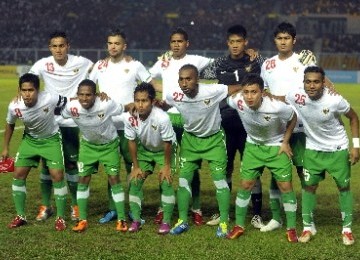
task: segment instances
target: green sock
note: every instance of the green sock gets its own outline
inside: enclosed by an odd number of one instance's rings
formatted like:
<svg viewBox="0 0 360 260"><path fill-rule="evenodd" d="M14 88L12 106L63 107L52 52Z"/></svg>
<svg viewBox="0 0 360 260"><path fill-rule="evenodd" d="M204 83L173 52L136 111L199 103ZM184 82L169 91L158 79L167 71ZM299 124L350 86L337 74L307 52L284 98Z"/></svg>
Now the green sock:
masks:
<svg viewBox="0 0 360 260"><path fill-rule="evenodd" d="M302 192L302 212L303 226L306 227L311 227L313 223L313 216L312 212L313 212L316 206L316 194L312 192L307 191L303 189Z"/></svg>
<svg viewBox="0 0 360 260"><path fill-rule="evenodd" d="M186 224L188 221L188 216L189 204L191 196L191 189L189 183L189 181L190 183L192 178L187 178L179 177L179 185L177 193L177 198L179 215L179 219L183 220ZM182 175L185 177L190 177L188 176Z"/></svg>
<svg viewBox="0 0 360 260"><path fill-rule="evenodd" d="M57 182L53 182L54 192L55 202L57 210L57 217L64 217L65 213L66 202L67 188L64 180Z"/></svg>
<svg viewBox="0 0 360 260"><path fill-rule="evenodd" d="M279 190L275 179L273 178L271 178L270 189L269 193L270 195L270 199L269 201L270 207L272 214L272 219L277 220L275 221L281 222L281 211L280 202L281 194Z"/></svg>
<svg viewBox="0 0 360 260"><path fill-rule="evenodd" d="M284 209L286 215L287 227L288 229L292 229L296 227L296 215L297 205L296 196L294 191L290 191L292 192L282 193L281 195L283 203Z"/></svg>
<svg viewBox="0 0 360 260"><path fill-rule="evenodd" d="M166 223L170 224L172 216L175 203L175 192L171 184L164 180L161 185L162 194L161 195L161 203L164 214L163 217L163 222Z"/></svg>
<svg viewBox="0 0 360 260"><path fill-rule="evenodd" d="M351 228L352 222L353 205L353 201L352 192L350 191L341 191L339 195L339 201L341 212L343 223L343 228Z"/></svg>
<svg viewBox="0 0 360 260"><path fill-rule="evenodd" d="M119 183L111 186L112 194L112 198L114 202L114 204L116 208L118 219L119 220L125 220L125 196L123 188L121 184Z"/></svg>
<svg viewBox="0 0 360 260"><path fill-rule="evenodd" d="M17 214L18 215L26 217L25 216L25 210L26 190L26 180L15 179L15 177L12 182L12 193L13 199L15 206Z"/></svg>
<svg viewBox="0 0 360 260"><path fill-rule="evenodd" d="M240 189L237 194L237 196L235 204L236 204L235 209L236 221L236 225L238 225L242 227L245 227L245 220L248 208L248 205L250 201L251 195L251 191L242 190Z"/></svg>
<svg viewBox="0 0 360 260"><path fill-rule="evenodd" d="M145 180L133 179L132 179L130 183L129 196L129 200L130 210L135 221L139 221L142 219L140 218L141 214L142 194L142 188L144 181Z"/></svg>
<svg viewBox="0 0 360 260"><path fill-rule="evenodd" d="M88 200L90 193L89 185L80 183L78 183L77 188L77 204L79 208L79 219L82 220L86 220L87 218L87 208Z"/></svg>

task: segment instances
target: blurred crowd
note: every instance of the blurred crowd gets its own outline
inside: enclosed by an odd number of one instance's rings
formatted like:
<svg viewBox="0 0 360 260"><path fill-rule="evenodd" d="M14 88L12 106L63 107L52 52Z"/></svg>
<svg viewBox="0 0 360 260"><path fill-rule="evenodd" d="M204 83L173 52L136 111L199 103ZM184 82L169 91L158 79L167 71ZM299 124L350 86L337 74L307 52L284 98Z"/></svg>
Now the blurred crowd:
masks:
<svg viewBox="0 0 360 260"><path fill-rule="evenodd" d="M321 0L311 0L295 1L279 0L275 1L261 0L254 1L250 0L229 0L225 1L203 0L186 1L174 0L157 0L153 1L145 0L103 0L74 0L52 1L40 0L36 1L16 0L0 1L2 16L0 23L0 29L2 33L0 40L0 48L46 48L48 34L55 29L65 30L70 37L73 48L105 48L105 36L108 30L115 27L121 28L127 33L130 49L167 49L169 34L173 28L180 26L185 28L189 32L191 49L197 50L218 50L225 49L225 33L228 26L239 23L245 26L248 30L250 46L261 49L267 46L265 41L271 41L272 31L276 24L281 21L283 15L334 14L358 15L360 11L358 0L339 1ZM324 50L328 51L345 52L359 50L358 43L358 38L351 35L340 36L336 35L328 35L324 41ZM299 35L298 49L313 49L314 37L307 35L303 37ZM344 44L344 39L345 39L355 44Z"/></svg>

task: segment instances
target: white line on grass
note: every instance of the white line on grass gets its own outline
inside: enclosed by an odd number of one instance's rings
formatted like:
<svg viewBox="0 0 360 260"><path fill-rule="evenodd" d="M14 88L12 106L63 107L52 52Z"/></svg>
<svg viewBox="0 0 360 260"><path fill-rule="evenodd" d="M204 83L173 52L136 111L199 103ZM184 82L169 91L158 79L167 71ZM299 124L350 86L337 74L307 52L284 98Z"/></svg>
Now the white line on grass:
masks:
<svg viewBox="0 0 360 260"><path fill-rule="evenodd" d="M23 126L19 126L14 128L16 129L14 130L22 129L25 127ZM0 129L0 133L4 133L6 131L4 129Z"/></svg>

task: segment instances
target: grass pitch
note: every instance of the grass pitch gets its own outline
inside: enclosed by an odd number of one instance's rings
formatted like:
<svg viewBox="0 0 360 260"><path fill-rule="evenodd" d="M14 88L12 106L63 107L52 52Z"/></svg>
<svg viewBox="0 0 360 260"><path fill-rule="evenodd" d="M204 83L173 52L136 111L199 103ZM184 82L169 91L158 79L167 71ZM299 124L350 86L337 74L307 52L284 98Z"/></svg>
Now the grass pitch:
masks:
<svg viewBox="0 0 360 260"><path fill-rule="evenodd" d="M150 176L144 186L145 200L143 206L143 216L146 221L145 225L139 233L133 234L128 233L124 234L115 232L115 222L108 224L98 224L98 220L107 209L107 179L102 170L93 177L90 185L89 214L89 228L86 232L79 234L71 231L72 223L68 213L67 220L68 229L64 232L54 232L54 216L44 222L37 222L35 219L40 201L40 193L38 169L33 169L28 178L27 185L27 213L28 225L17 229L10 230L6 226L15 215L11 192L11 186L12 178L11 174L0 174L0 259L166 259L323 259L359 259L360 244L359 240L351 247L343 246L341 238L341 218L338 203L338 193L332 179L327 176L326 180L319 185L317 207L315 214L318 233L309 244L290 244L286 240L284 227L273 232L267 233L261 233L250 225L250 214L245 235L237 240L231 241L223 239L217 239L215 235L216 227L203 226L197 227L191 224L190 230L179 236L157 236L157 226L152 223L160 200L157 181L155 176ZM204 163L201 172L202 210L206 221L217 209L214 187L209 177L207 163ZM4 129L7 106L10 101L17 93L17 79L0 79L0 139L3 140ZM356 238L360 237L359 205L360 165L352 167L352 188L354 195L354 216L353 231ZM352 105L355 110L360 114L360 85L352 84L336 84L337 89ZM263 184L263 207L264 217L266 221L270 219L268 200L269 174L265 173L262 178ZM239 184L239 159L236 160L234 175L234 188L232 192L230 229L234 224L234 205L235 195ZM294 172L294 185L298 199L297 230L299 235L302 229L301 220L301 191L299 182ZM16 130L11 143L11 154L15 155L22 133L22 128ZM178 215L176 209L172 220L174 224ZM122 170L122 180L125 180L125 171ZM67 212L71 212L69 203ZM343 122L348 125L346 117ZM178 187L176 179L174 185Z"/></svg>

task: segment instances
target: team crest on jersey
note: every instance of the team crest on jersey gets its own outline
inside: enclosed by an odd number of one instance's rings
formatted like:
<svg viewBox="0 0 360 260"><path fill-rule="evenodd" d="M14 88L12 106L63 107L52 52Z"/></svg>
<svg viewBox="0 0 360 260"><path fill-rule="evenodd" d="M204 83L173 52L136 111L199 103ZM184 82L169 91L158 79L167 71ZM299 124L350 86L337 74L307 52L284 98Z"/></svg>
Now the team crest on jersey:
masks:
<svg viewBox="0 0 360 260"><path fill-rule="evenodd" d="M76 74L79 72L79 68L77 68L72 71Z"/></svg>
<svg viewBox="0 0 360 260"><path fill-rule="evenodd" d="M126 73L129 73L130 70L128 69L124 69L125 74Z"/></svg>
<svg viewBox="0 0 360 260"><path fill-rule="evenodd" d="M329 113L329 109L328 108L325 108L324 107L323 112L325 115Z"/></svg>
<svg viewBox="0 0 360 260"><path fill-rule="evenodd" d="M293 67L294 72L295 72L296 74L299 69L299 67Z"/></svg>
<svg viewBox="0 0 360 260"><path fill-rule="evenodd" d="M43 112L48 113L49 112L49 108L47 107L43 109Z"/></svg>
<svg viewBox="0 0 360 260"><path fill-rule="evenodd" d="M210 103L210 99L205 99L204 102L205 105L209 105Z"/></svg>
<svg viewBox="0 0 360 260"><path fill-rule="evenodd" d="M101 114L98 114L99 119L102 120L104 117L104 113L99 113Z"/></svg>
<svg viewBox="0 0 360 260"><path fill-rule="evenodd" d="M250 66L245 67L245 71L248 72L250 72L252 69L252 65L248 65Z"/></svg>
<svg viewBox="0 0 360 260"><path fill-rule="evenodd" d="M154 131L156 131L158 127L157 125L151 125L151 127L152 127Z"/></svg>
<svg viewBox="0 0 360 260"><path fill-rule="evenodd" d="M264 119L269 122L271 120L271 116L267 115L266 116L265 114Z"/></svg>

